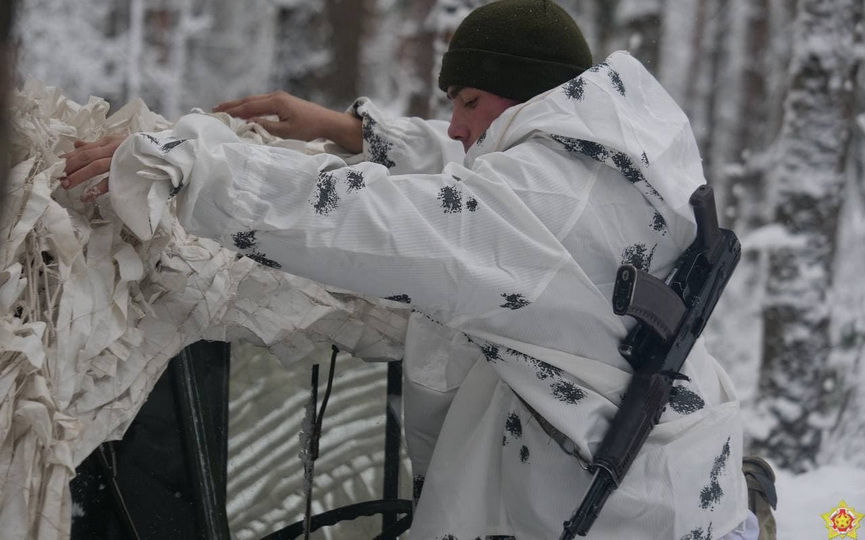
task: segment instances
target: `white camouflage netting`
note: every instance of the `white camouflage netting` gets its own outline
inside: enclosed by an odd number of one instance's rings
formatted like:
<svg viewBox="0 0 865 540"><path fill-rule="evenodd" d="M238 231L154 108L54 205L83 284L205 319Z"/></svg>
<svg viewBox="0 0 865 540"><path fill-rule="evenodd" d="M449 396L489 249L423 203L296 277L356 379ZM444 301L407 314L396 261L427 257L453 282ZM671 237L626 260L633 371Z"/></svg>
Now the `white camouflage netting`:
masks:
<svg viewBox="0 0 865 540"><path fill-rule="evenodd" d="M95 97L83 106L66 99L60 90L29 82L14 98L12 168L0 209L0 484L0 529L8 540L68 538L71 524L71 502L68 485L76 466L103 441L120 439L170 359L186 346L201 339L250 342L268 346L281 359L300 360L314 351L316 343L331 342L363 359L400 359L408 312L404 306L367 299L264 267L208 241L187 235L167 211L153 240L142 243L126 232L104 196L97 205L78 202L85 185L67 192L58 186L64 163L60 155L71 150L75 139L94 140L108 133L161 130L171 124L136 100L106 119L109 104ZM323 146L274 139L256 127L217 114L241 136L260 144L283 144L309 152L325 151Z"/></svg>

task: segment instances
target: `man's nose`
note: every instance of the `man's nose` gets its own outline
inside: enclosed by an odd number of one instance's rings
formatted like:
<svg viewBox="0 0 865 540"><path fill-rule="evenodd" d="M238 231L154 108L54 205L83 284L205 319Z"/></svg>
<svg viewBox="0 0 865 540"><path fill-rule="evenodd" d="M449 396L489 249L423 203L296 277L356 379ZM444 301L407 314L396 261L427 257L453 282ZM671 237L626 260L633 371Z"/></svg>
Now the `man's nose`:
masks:
<svg viewBox="0 0 865 540"><path fill-rule="evenodd" d="M466 141L469 135L469 131L465 123L461 119L456 110L452 114L451 120L448 129L448 135L451 139L461 141Z"/></svg>

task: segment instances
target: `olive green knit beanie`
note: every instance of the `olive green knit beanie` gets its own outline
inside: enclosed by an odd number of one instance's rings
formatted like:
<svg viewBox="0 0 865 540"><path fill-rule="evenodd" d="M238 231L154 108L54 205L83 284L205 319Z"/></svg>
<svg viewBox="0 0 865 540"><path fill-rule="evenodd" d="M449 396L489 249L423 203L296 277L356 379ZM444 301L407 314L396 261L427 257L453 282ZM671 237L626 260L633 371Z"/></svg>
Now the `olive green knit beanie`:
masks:
<svg viewBox="0 0 865 540"><path fill-rule="evenodd" d="M571 79L592 66L591 53L583 35L573 18L563 9L550 0L499 0L475 9L461 23L451 38L448 50L443 57L438 86L445 91L451 86L476 88L522 102Z"/></svg>

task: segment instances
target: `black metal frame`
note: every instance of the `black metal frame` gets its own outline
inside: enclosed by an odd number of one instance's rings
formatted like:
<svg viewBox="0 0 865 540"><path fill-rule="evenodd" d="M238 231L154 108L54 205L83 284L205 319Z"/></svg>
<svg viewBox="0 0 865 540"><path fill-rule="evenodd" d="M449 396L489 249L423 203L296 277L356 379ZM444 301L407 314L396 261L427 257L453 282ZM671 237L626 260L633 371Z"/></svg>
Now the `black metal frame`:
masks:
<svg viewBox="0 0 865 540"><path fill-rule="evenodd" d="M410 528L413 515L413 501L399 498L399 478L401 433L402 367L401 362L389 362L387 372L387 393L385 439L385 453L383 491L383 498L342 507L311 516L308 532L365 516L382 515L382 533L373 540L393 540ZM261 540L293 540L300 537L306 533L306 520L301 520L284 528L269 534ZM401 519L399 514L405 514Z"/></svg>
<svg viewBox="0 0 865 540"><path fill-rule="evenodd" d="M175 392L179 415L183 422L183 437L197 495L197 514L208 539L225 540L230 539L223 495L220 499L217 483L208 471L217 470L205 430L205 406L197 390L193 359L188 347L171 363L176 374ZM383 493L382 499L353 504L312 516L310 532L345 521L349 521L359 517L382 514L382 532L376 539L391 540L408 530L411 525L413 505L412 501L399 498L400 443L402 436L402 426L400 411L402 407L402 362L389 362L387 368L387 402L385 410L385 445ZM265 540L280 540L297 538L304 533L304 520L265 536ZM224 479L221 488L224 494L225 485Z"/></svg>
<svg viewBox="0 0 865 540"><path fill-rule="evenodd" d="M174 383L162 394L169 410L173 398L185 466L188 472L188 488L193 501L198 537L207 540L230 540L230 535L226 511L228 383L230 364L230 349L228 343L198 342L181 351L167 366ZM413 501L399 498L399 479L401 432L402 362L389 362L387 370L387 388L383 498L345 506L311 516L309 532L364 516L382 515L382 532L374 540L391 540L408 530L412 522ZM143 531L142 508L129 509L116 479L118 471L113 443L105 443L94 453L96 459L110 485L118 519L127 537L135 539L151 536ZM305 534L305 519L265 536L266 540L295 539ZM126 440L117 444L137 444ZM320 431L320 417L316 423Z"/></svg>
<svg viewBox="0 0 865 540"><path fill-rule="evenodd" d="M175 371L175 397L180 419L182 437L193 484L196 489L196 515L200 529L208 540L231 540L225 505L227 479L223 474L223 470L227 463L227 444L217 444L216 456L213 455L213 442L207 440L214 436L208 432L207 403L203 401L198 389L199 380L195 375L194 357L189 348L185 349L173 360L170 368ZM220 465L216 467L216 461L221 461ZM214 475L214 471L219 471L219 475Z"/></svg>

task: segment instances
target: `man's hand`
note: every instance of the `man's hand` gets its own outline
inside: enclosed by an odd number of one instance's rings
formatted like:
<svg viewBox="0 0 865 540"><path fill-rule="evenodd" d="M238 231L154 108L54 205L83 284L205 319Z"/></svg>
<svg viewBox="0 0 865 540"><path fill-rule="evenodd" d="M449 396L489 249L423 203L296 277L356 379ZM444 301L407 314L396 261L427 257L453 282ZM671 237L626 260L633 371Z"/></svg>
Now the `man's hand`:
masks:
<svg viewBox="0 0 865 540"><path fill-rule="evenodd" d="M96 176L109 172L112 158L120 144L126 139L127 135L110 135L93 142L74 141L75 149L63 156L66 160L65 171L66 177L61 180L61 185L66 189L71 189ZM87 189L81 197L81 202L90 202L109 191L108 178L104 178L97 184Z"/></svg>
<svg viewBox="0 0 865 540"><path fill-rule="evenodd" d="M361 121L350 114L337 112L308 101L296 97L283 91L266 94L249 96L220 104L213 109L214 112L221 112L259 124L272 134L278 137L308 141L320 138L330 139L350 152L358 153L362 152ZM278 120L268 120L265 116L276 116Z"/></svg>
<svg viewBox="0 0 865 540"><path fill-rule="evenodd" d="M330 111L314 103L301 99L282 91L266 94L249 96L217 105L212 111L217 112L222 112L260 125L272 134L280 137L308 141L324 136L324 122ZM279 120L268 120L266 116L276 116Z"/></svg>

